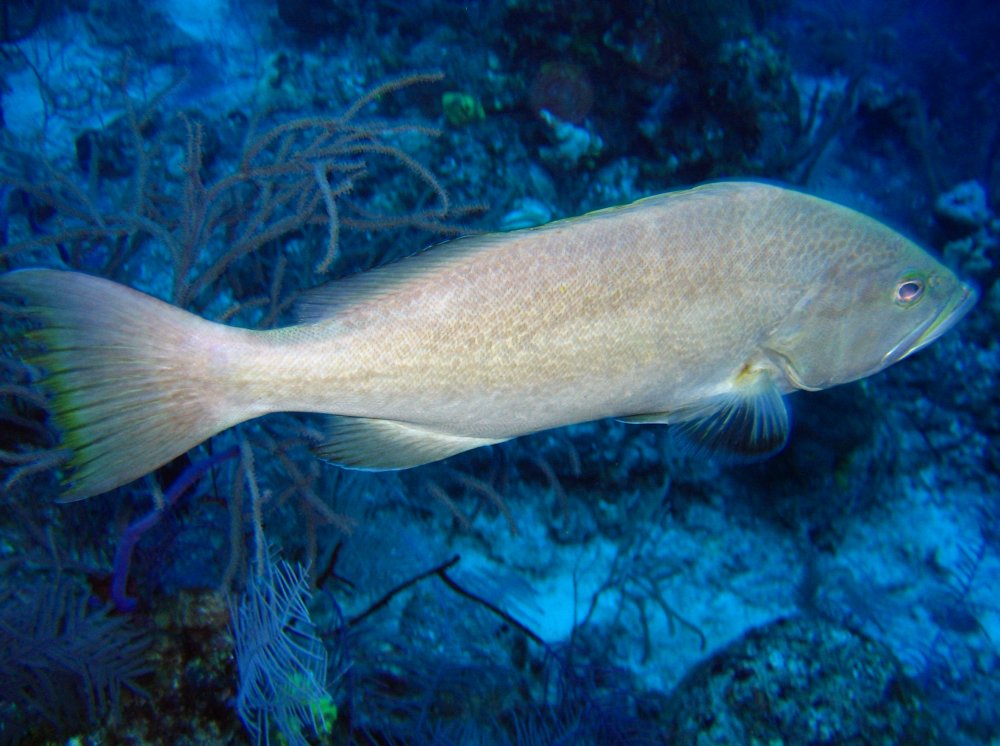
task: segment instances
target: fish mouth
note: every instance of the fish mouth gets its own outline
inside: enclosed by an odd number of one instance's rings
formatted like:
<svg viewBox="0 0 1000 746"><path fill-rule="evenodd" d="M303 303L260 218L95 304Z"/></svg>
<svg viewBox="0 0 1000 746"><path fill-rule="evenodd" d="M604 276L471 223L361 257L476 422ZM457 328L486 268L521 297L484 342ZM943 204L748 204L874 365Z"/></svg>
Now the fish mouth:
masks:
<svg viewBox="0 0 1000 746"><path fill-rule="evenodd" d="M938 314L919 326L910 334L905 337L883 357L883 368L907 357L928 345L954 326L962 318L968 313L978 300L978 292L970 285L962 283L960 292Z"/></svg>

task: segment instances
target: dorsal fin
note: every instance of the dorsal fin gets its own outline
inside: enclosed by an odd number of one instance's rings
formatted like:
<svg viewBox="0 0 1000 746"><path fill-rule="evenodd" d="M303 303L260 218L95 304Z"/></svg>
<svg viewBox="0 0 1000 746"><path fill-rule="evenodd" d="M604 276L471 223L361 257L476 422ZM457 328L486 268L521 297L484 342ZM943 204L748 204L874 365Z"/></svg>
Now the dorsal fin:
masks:
<svg viewBox="0 0 1000 746"><path fill-rule="evenodd" d="M698 199L711 197L716 191L726 191L740 187L739 183L715 182L688 189L648 196L625 205L618 205L595 210L580 216L567 217L539 226L506 232L471 235L442 242L415 254L377 268L338 279L305 292L295 307L299 323L321 323L332 319L351 306L372 301L392 294L409 283L419 283L431 275L460 265L478 254L515 241L518 234L557 231L589 221L601 221L631 210L641 209L650 203L666 200Z"/></svg>
<svg viewBox="0 0 1000 746"><path fill-rule="evenodd" d="M349 307L391 295L410 283L420 283L428 277L441 271L459 266L481 252L489 250L509 239L509 234L483 234L463 237L437 244L416 254L368 271L361 272L329 282L306 291L296 305L297 316L300 323L319 323L333 319Z"/></svg>

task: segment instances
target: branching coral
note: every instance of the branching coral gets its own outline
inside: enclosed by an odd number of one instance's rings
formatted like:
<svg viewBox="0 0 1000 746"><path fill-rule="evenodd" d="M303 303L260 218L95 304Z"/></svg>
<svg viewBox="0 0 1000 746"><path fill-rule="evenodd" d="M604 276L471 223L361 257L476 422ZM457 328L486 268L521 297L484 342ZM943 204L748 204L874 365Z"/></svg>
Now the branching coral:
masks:
<svg viewBox="0 0 1000 746"><path fill-rule="evenodd" d="M151 641L124 618L109 615L105 609L89 609L90 598L65 579L56 578L49 583L20 591L8 590L0 599L0 701L0 740L26 738L30 732L37 738L43 733L65 736L76 732L83 723L97 723L109 714L118 712L122 687L142 693L138 680L152 669L147 654Z"/></svg>
<svg viewBox="0 0 1000 746"><path fill-rule="evenodd" d="M46 223L30 226L20 238L0 249L0 257L11 257L55 246L64 264L114 277L138 254L165 250L172 269L171 301L183 307L203 309L219 295L224 277L231 288L241 284L231 277L242 261L267 247L296 235L322 229L324 235L309 243L309 256L302 261L322 276L336 261L341 229L380 230L412 226L451 236L460 230L453 222L471 209L454 205L431 172L395 144L400 135L416 133L433 138L439 130L416 122L362 117L363 110L381 97L412 85L439 80L438 72L404 75L376 86L336 116L317 116L294 119L247 135L236 169L208 180L204 126L183 115L183 156L179 176L155 174L166 158L165 130L151 127L152 106L139 107L123 88L122 95L134 163L130 185L111 206L95 164L87 186L81 186L75 177L50 168L46 179L38 182L15 173L0 175L0 181L19 191L52 215ZM384 214L365 206L362 200L346 198L371 174L376 160L384 159L410 173L416 181L414 207L398 214ZM250 298L234 299L245 309ZM90 163L101 162L96 153Z"/></svg>

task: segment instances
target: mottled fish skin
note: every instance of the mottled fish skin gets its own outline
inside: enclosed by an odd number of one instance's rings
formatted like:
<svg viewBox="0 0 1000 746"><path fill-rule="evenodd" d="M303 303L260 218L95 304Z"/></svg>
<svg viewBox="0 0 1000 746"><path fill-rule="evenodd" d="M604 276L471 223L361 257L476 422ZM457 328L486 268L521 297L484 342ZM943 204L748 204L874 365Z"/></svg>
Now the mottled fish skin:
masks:
<svg viewBox="0 0 1000 746"><path fill-rule="evenodd" d="M741 372L754 367L766 370L784 393L796 387L821 388L874 373L892 340L879 338L874 358L852 345L840 345L815 383L790 381L779 355L785 334L819 332L810 342L820 348L859 331L835 328L855 319L865 325L879 309L865 303L871 278L887 271L891 281L876 290L890 305L898 275L922 266L942 284L939 301L923 316L933 318L956 296L965 298L970 291L918 246L873 219L816 197L762 183L720 182L522 231L462 239L364 277L365 289L341 305L336 305L338 291L349 295L351 279L316 293L335 306L325 319L322 310L311 312L312 324L268 333L250 374L247 390L274 410L316 411L418 423L462 435L503 439L547 428L599 418L675 411L732 389ZM817 310L833 310L832 319L814 318ZM420 262L445 253L425 271ZM907 318L904 332L919 324Z"/></svg>
<svg viewBox="0 0 1000 746"><path fill-rule="evenodd" d="M281 371L273 408L325 412L414 422L460 434L501 439L556 426L603 417L667 411L720 391L760 349L768 331L778 325L804 293L802 278L819 273L826 262L821 246L790 253L781 243L755 241L768 221L788 219L787 207L743 191L718 199L739 185L720 184L708 189L655 197L630 205L513 233L463 239L433 250L449 256L426 273L418 269L422 256L388 268L388 273L412 271L387 294L375 292L312 326L274 332L272 349L256 358L260 367L248 375L263 382Z"/></svg>
<svg viewBox="0 0 1000 746"><path fill-rule="evenodd" d="M193 403L189 414L170 413L173 423L147 439L175 438L183 451L224 428L271 411L299 411L333 413L330 440L318 453L336 463L359 468L403 468L544 429L611 416L640 421L691 423L691 434L711 446L760 455L781 448L788 428L780 395L796 388L816 390L870 375L935 338L969 310L976 294L919 246L881 223L848 208L789 189L759 182L717 182L526 230L459 239L387 267L332 283L306 295L300 325L264 332L230 329L158 303L149 308L111 283L70 273L28 269L0 278L0 285L40 307L43 327L103 302L130 306L107 325L132 316L158 341L155 351L138 350L130 369L141 375L144 358L156 358L158 372L141 385L144 393L161 385L167 397ZM98 442L110 430L157 430L107 413L82 379L93 373L99 355L85 350L87 374L74 370L76 348L51 354L65 412L55 411L77 453L70 497L86 496L134 478L166 461L162 446L136 444L128 470ZM54 287L69 295L86 283L83 301L53 300ZM97 420L92 424L69 414L82 403ZM86 332L102 344L111 336Z"/></svg>

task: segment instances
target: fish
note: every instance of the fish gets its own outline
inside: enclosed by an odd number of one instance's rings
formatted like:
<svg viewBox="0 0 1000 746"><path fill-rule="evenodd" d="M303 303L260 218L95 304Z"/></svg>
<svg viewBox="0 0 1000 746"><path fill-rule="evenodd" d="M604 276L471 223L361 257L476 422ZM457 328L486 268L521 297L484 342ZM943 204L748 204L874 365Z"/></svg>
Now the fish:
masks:
<svg viewBox="0 0 1000 746"><path fill-rule="evenodd" d="M783 395L795 390L815 391L870 376L922 349L954 325L975 304L978 292L916 243L873 217L807 193L768 182L721 180L526 229L458 238L386 266L340 279L303 293L296 325L254 331L216 323L110 280L71 271L27 267L0 275L0 293L19 299L45 349L39 358L54 417L71 454L62 499L83 499L131 482L231 426L274 412L309 412L329 415L318 456L343 467L374 470L405 469L535 432L602 418L677 425L696 448L737 458L760 459L781 450L788 438L789 418Z"/></svg>

